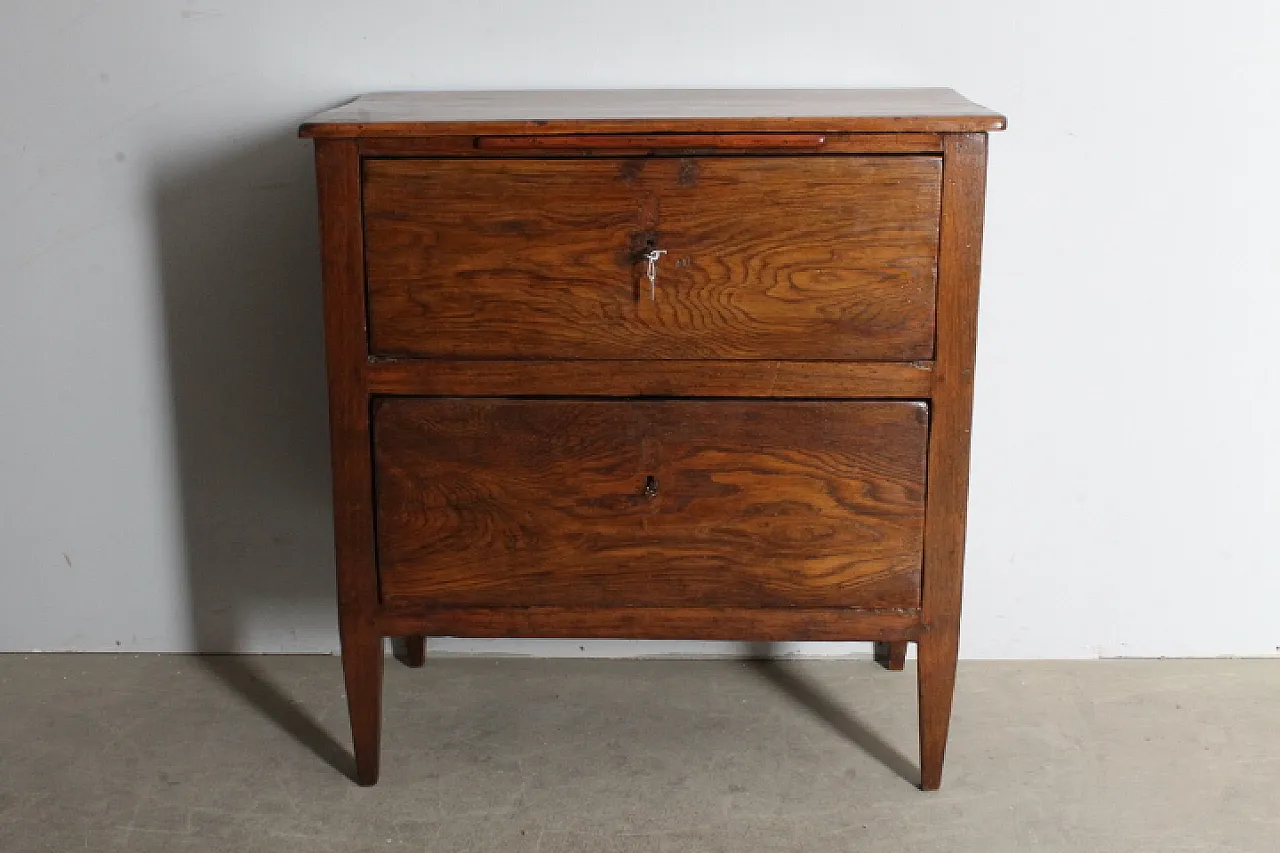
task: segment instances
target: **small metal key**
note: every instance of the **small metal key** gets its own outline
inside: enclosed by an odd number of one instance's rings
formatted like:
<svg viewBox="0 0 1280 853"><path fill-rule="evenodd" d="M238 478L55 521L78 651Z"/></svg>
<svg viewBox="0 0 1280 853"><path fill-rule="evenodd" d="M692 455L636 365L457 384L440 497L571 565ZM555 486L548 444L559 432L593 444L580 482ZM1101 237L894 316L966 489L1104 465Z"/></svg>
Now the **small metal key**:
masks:
<svg viewBox="0 0 1280 853"><path fill-rule="evenodd" d="M651 286L651 301L656 301L656 291L657 263L661 256L667 254L667 250L655 250L648 251L644 256L647 261L646 275L650 282Z"/></svg>

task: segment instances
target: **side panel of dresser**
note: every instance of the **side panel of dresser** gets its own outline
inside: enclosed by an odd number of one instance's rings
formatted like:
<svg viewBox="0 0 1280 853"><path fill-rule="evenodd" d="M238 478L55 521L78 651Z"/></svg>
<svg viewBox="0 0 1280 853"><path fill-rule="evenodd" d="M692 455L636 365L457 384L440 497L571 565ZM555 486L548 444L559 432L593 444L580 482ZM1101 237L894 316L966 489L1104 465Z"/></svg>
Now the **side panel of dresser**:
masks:
<svg viewBox="0 0 1280 853"><path fill-rule="evenodd" d="M338 594L342 658L356 762L356 781L363 785L376 784L379 770L383 640L377 621L378 600L373 511L369 405L365 372L367 350L359 148L353 140L316 140L316 153L324 290Z"/></svg>

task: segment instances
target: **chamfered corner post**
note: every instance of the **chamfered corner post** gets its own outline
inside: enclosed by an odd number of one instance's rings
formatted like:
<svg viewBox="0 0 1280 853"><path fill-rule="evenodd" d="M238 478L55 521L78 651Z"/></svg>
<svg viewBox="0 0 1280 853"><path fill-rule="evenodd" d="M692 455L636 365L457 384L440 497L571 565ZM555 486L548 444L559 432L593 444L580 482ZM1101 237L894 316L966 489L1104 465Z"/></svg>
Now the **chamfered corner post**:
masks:
<svg viewBox="0 0 1280 853"><path fill-rule="evenodd" d="M918 643L918 674L921 789L934 791L940 787L952 707L958 655L970 450L970 441L987 150L986 133L956 133L943 136L943 180L938 278L937 331L928 467L921 620L923 624Z"/></svg>
<svg viewBox="0 0 1280 853"><path fill-rule="evenodd" d="M356 139L315 139L315 147L320 218L327 368L328 372L336 569L343 670L348 699L357 781L362 786L377 782L379 765L384 640L377 621L378 599L372 497L373 476L370 455L370 399L363 367L366 363L364 261L359 152Z"/></svg>

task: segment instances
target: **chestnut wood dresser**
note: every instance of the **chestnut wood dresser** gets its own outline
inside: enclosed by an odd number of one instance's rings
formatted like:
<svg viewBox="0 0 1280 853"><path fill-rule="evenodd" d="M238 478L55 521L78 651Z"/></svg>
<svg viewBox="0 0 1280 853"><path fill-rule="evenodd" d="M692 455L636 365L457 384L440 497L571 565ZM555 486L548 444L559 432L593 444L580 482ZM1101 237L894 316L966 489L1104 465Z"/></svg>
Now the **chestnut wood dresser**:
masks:
<svg viewBox="0 0 1280 853"><path fill-rule="evenodd" d="M369 95L317 116L300 129L315 142L322 237L341 640L358 782L373 785L378 775L384 637L408 637L410 663L423 662L423 636L875 641L886 666L902 668L908 642L918 643L921 787L940 785L957 659L987 132L1005 127L1003 117L943 89L406 93Z"/></svg>

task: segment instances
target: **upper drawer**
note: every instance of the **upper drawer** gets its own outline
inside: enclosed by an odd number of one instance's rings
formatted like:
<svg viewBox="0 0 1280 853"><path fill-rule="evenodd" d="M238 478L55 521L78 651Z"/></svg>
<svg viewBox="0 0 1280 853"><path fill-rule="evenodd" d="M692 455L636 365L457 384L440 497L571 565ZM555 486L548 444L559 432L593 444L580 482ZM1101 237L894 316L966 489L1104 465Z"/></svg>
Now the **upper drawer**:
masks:
<svg viewBox="0 0 1280 853"><path fill-rule="evenodd" d="M941 159L928 156L836 156L712 157L536 160L532 159L372 159L364 162L364 206L371 351L377 355L425 357L607 359L816 359L919 360L933 357ZM651 284L645 254L660 250Z"/></svg>

